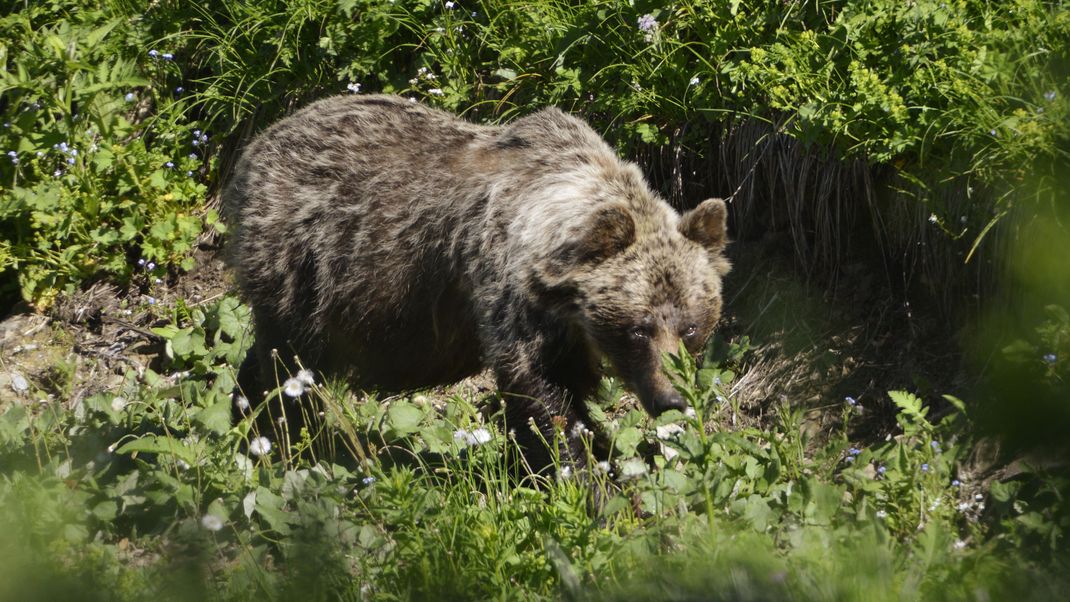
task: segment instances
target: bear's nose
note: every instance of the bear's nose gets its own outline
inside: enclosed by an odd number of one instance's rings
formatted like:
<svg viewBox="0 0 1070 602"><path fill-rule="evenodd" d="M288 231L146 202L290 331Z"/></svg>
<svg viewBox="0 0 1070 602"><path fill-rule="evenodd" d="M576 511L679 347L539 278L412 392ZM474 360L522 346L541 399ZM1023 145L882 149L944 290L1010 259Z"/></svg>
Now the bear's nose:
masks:
<svg viewBox="0 0 1070 602"><path fill-rule="evenodd" d="M688 406L682 395L675 391L660 397L656 405L656 409L658 414L671 410L678 410L682 412L686 411Z"/></svg>

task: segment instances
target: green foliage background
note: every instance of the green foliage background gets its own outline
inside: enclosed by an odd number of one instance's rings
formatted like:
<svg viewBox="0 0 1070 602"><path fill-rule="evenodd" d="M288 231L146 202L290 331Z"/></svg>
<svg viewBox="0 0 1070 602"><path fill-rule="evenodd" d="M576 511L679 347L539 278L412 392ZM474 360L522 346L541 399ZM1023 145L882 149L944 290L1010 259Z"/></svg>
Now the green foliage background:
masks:
<svg viewBox="0 0 1070 602"><path fill-rule="evenodd" d="M500 122L549 103L582 114L626 153L638 146L677 143L698 156L707 148L712 125L752 120L774 122L777 130L840 156L893 166L902 179L926 189L959 183L969 192L966 206L944 207L938 194L920 196L947 236L978 240L1017 203L1051 202L1050 178L1066 155L1070 118L1066 81L1070 56L1070 15L1065 2L890 1L784 2L479 2L316 0L199 3L181 0L9 3L0 25L4 127L0 144L10 156L0 162L0 226L4 233L0 258L10 295L15 279L23 299L46 307L57 292L102 275L127 282L136 258L152 259L161 271L188 268L189 248L207 221L204 194L218 185L236 145L260 128L306 101L358 85L362 91L399 93L482 120ZM55 147L62 143L81 154L74 156Z"/></svg>

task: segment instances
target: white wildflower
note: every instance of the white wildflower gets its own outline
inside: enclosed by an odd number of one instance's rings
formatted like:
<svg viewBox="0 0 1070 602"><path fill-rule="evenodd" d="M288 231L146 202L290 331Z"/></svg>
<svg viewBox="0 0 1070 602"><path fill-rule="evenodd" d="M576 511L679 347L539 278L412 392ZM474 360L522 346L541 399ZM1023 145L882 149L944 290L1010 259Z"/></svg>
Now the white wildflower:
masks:
<svg viewBox="0 0 1070 602"><path fill-rule="evenodd" d="M303 381L297 378L289 378L284 382L283 389L284 392L287 396L295 398L301 396L304 392L305 386Z"/></svg>
<svg viewBox="0 0 1070 602"><path fill-rule="evenodd" d="M887 512L883 510L878 510L876 513L876 517L880 519L883 519L887 517Z"/></svg>
<svg viewBox="0 0 1070 602"><path fill-rule="evenodd" d="M599 472L609 474L611 467L608 461L600 461L595 465L595 469Z"/></svg>
<svg viewBox="0 0 1070 602"><path fill-rule="evenodd" d="M223 528L224 524L223 520L218 516L210 514L207 514L202 517L200 522L202 527L207 530L215 532L220 530Z"/></svg>
<svg viewBox="0 0 1070 602"><path fill-rule="evenodd" d="M432 88L427 91L431 95L440 96L444 96L444 91L442 89L438 88Z"/></svg>
<svg viewBox="0 0 1070 602"><path fill-rule="evenodd" d="M314 377L314 373L310 370L306 369L302 369L297 373L296 378L300 381L306 386L313 386L315 383Z"/></svg>
<svg viewBox="0 0 1070 602"><path fill-rule="evenodd" d="M479 445L487 443L492 439L491 434L486 428L478 428L473 431L469 439L469 445Z"/></svg>
<svg viewBox="0 0 1070 602"><path fill-rule="evenodd" d="M958 540L952 545L954 545L954 549L959 550L964 549L967 545L965 541L963 540Z"/></svg>
<svg viewBox="0 0 1070 602"><path fill-rule="evenodd" d="M245 412L250 409L250 403L247 397L243 395L237 395L234 401L235 405L240 411Z"/></svg>
<svg viewBox="0 0 1070 602"><path fill-rule="evenodd" d="M353 93L359 93L361 89L361 83L351 82L346 86L349 91Z"/></svg>
<svg viewBox="0 0 1070 602"><path fill-rule="evenodd" d="M700 81L699 77L695 76L690 79L689 84L689 85L694 86L699 85Z"/></svg>
<svg viewBox="0 0 1070 602"><path fill-rule="evenodd" d="M572 475L572 466L567 466L562 467L559 473L561 479L569 479Z"/></svg>
<svg viewBox="0 0 1070 602"><path fill-rule="evenodd" d="M445 2L445 8L451 10L455 7L455 2L449 0Z"/></svg>
<svg viewBox="0 0 1070 602"><path fill-rule="evenodd" d="M254 439L249 445L249 452L255 456L264 456L270 453L272 446L272 442L267 438L262 436Z"/></svg>

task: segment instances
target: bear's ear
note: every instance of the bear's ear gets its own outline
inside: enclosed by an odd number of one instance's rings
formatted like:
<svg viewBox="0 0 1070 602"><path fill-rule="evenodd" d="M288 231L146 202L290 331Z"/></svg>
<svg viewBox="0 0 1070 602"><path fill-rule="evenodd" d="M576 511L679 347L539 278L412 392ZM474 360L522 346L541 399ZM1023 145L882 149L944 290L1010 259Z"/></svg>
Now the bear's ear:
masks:
<svg viewBox="0 0 1070 602"><path fill-rule="evenodd" d="M682 215L678 228L685 237L701 245L711 252L721 252L727 244L727 210L723 199L712 198L704 201L696 207Z"/></svg>
<svg viewBox="0 0 1070 602"><path fill-rule="evenodd" d="M636 233L635 221L628 209L622 205L612 204L597 210L588 220L580 239L572 250L574 260L586 263L599 263L625 250L635 241Z"/></svg>

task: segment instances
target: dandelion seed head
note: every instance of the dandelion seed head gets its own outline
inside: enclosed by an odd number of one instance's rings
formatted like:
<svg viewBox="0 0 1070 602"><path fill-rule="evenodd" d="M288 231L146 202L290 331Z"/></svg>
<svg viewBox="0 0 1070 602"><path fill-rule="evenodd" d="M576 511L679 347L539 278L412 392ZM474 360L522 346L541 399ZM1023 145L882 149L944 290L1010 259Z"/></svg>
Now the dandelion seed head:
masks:
<svg viewBox="0 0 1070 602"><path fill-rule="evenodd" d="M490 432L485 428L479 428L472 431L468 440L470 445L479 445L484 444L490 441L492 437Z"/></svg>
<svg viewBox="0 0 1070 602"><path fill-rule="evenodd" d="M124 398L120 397L116 397L111 401L110 408L115 412L120 412L124 410L128 403Z"/></svg>
<svg viewBox="0 0 1070 602"><path fill-rule="evenodd" d="M272 446L271 441L266 437L261 436L252 440L249 445L249 452L253 455L259 457L264 456L270 453Z"/></svg>
<svg viewBox="0 0 1070 602"><path fill-rule="evenodd" d="M295 377L306 386L313 386L315 383L314 374L311 370L305 369L300 369Z"/></svg>
<svg viewBox="0 0 1070 602"><path fill-rule="evenodd" d="M207 514L202 517L200 522L203 529L214 532L221 530L224 525L223 520L219 517L211 514Z"/></svg>
<svg viewBox="0 0 1070 602"><path fill-rule="evenodd" d="M301 396L305 390L305 386L303 381L297 378L289 378L284 382L283 391L288 397L295 398Z"/></svg>

